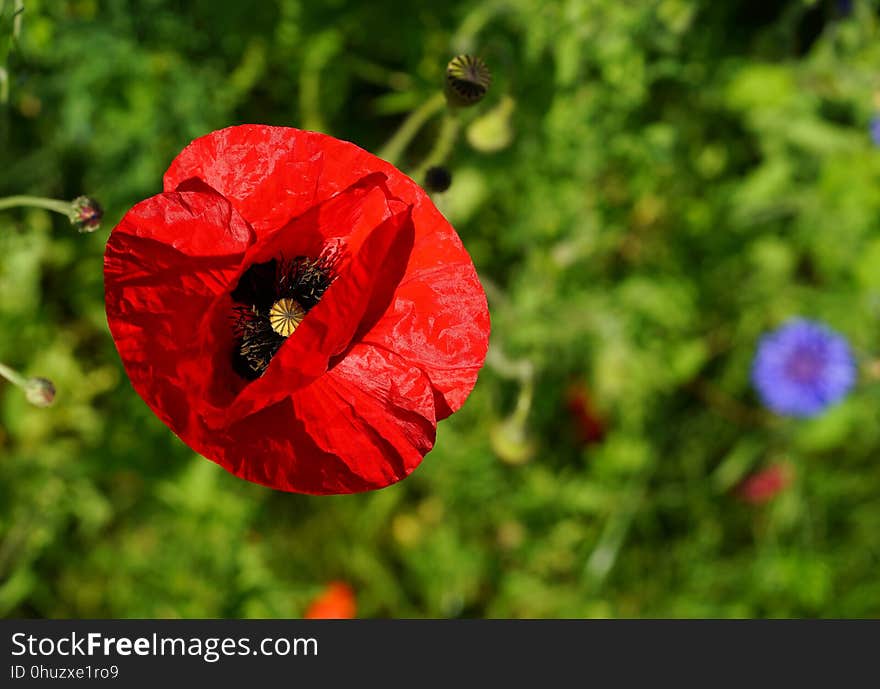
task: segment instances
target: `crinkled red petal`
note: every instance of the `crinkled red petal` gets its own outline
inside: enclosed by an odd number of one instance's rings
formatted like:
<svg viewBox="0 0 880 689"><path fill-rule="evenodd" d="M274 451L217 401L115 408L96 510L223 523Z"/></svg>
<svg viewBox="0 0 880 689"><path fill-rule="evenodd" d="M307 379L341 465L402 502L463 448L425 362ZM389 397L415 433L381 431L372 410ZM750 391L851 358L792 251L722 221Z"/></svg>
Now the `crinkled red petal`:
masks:
<svg viewBox="0 0 880 689"><path fill-rule="evenodd" d="M436 428L431 382L422 371L391 352L360 344L354 346L334 368L308 386L295 392L293 398L296 416L301 420L307 433L322 450L335 454L345 463L350 474L350 481L360 481L362 490L382 487L403 479L413 471L433 445Z"/></svg>
<svg viewBox="0 0 880 689"><path fill-rule="evenodd" d="M194 391L204 384L203 354L200 334L206 313L217 299L228 293L230 281L240 272L240 264L253 237L251 229L225 199L215 195L188 192L160 194L140 203L130 210L110 235L105 252L104 268L106 309L110 330L133 386L158 416L185 440L189 441L192 428L198 426Z"/></svg>
<svg viewBox="0 0 880 689"><path fill-rule="evenodd" d="M243 126L219 131L195 141L174 161L165 178L165 191L130 210L108 240L105 269L108 322L133 385L160 418L193 448L243 478L284 490L314 493L344 493L383 487L408 475L433 445L436 422L461 406L473 386L487 349L489 324L485 297L471 262L454 231L415 183L391 166L351 144L317 134L279 127ZM330 249L337 258L335 281L255 382L242 381L231 369L233 289L248 266L276 257L313 256Z"/></svg>
<svg viewBox="0 0 880 689"><path fill-rule="evenodd" d="M418 184L388 163L350 143L318 133L263 125L241 125L213 132L190 143L173 162L165 176L165 189L171 190L193 178L199 178L228 198L260 234L282 226L316 204L376 173L383 173L388 196L411 206L415 235L410 263L392 307L365 340L400 353L427 373L436 391L438 418L444 418L461 407L472 389L487 352L490 326L487 302L471 260L456 233ZM301 184L291 184L295 179L308 180Z"/></svg>

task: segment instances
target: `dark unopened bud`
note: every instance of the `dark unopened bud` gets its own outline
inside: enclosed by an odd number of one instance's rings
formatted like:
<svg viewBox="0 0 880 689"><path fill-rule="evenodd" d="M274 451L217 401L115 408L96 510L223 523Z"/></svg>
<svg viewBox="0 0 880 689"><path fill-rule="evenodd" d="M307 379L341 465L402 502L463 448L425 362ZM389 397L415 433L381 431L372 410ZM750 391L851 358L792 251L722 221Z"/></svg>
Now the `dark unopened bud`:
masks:
<svg viewBox="0 0 880 689"><path fill-rule="evenodd" d="M54 384L50 380L40 377L34 377L27 380L24 385L24 391L27 401L37 407L47 407L53 404L56 392Z"/></svg>
<svg viewBox="0 0 880 689"><path fill-rule="evenodd" d="M72 201L70 215L71 222L77 229L80 233L89 233L99 229L101 221L103 217L103 209L99 203L90 197L84 196L80 196Z"/></svg>
<svg viewBox="0 0 880 689"><path fill-rule="evenodd" d="M440 166L435 166L427 169L425 180L425 186L429 191L442 192L448 190L452 182L452 177L451 173L447 168Z"/></svg>
<svg viewBox="0 0 880 689"><path fill-rule="evenodd" d="M483 60L477 57L466 55L458 55L448 63L446 71L446 86L445 91L449 105L460 106L469 106L478 103L486 94L491 83L491 73Z"/></svg>

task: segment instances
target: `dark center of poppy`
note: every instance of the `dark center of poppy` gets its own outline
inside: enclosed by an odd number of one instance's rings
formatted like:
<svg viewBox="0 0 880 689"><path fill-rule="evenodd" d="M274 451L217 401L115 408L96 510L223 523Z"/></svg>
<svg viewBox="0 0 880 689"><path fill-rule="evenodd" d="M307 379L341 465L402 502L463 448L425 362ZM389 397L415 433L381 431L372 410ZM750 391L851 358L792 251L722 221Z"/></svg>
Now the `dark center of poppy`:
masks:
<svg viewBox="0 0 880 689"><path fill-rule="evenodd" d="M786 363L785 371L789 378L799 383L810 383L817 379L821 374L824 367L824 360L820 353L812 348L803 347L793 351Z"/></svg>
<svg viewBox="0 0 880 689"><path fill-rule="evenodd" d="M300 256L291 260L272 260L250 266L242 275L231 295L234 302L235 342L232 354L232 365L237 374L248 380L255 380L261 376L286 339L296 330L307 314L319 301L332 282L332 265L328 259Z"/></svg>
<svg viewBox="0 0 880 689"><path fill-rule="evenodd" d="M270 324L274 331L285 338L290 335L302 321L305 315L303 308L294 299L286 298L282 298L274 303L269 312L269 318Z"/></svg>

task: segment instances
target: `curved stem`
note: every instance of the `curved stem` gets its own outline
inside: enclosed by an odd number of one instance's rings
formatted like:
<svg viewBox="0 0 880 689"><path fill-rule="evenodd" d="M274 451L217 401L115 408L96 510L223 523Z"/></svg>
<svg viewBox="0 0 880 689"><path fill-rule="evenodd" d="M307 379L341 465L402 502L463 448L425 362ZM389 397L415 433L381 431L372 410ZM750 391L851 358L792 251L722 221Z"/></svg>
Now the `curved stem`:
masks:
<svg viewBox="0 0 880 689"><path fill-rule="evenodd" d="M516 359L510 359L497 344L489 346L486 359L486 365L494 370L501 376L507 379L518 380L524 383L531 381L534 376L534 366L530 360L524 358Z"/></svg>
<svg viewBox="0 0 880 689"><path fill-rule="evenodd" d="M15 47L18 41L21 30L22 13L24 12L23 0L14 0L14 2L11 16L12 20L12 33L6 53L2 59L5 61L8 56L8 51ZM0 66L0 104L7 104L9 97L9 75L5 64ZM6 0L0 0L0 18L5 24L5 12Z"/></svg>
<svg viewBox="0 0 880 689"><path fill-rule="evenodd" d="M12 36L14 41L18 41L21 32L22 16L24 9L23 0L14 0L13 11L13 32Z"/></svg>
<svg viewBox="0 0 880 689"><path fill-rule="evenodd" d="M382 148L377 155L390 163L395 164L412 139L426 121L443 108L447 102L442 91L435 94L410 113L397 131Z"/></svg>
<svg viewBox="0 0 880 689"><path fill-rule="evenodd" d="M647 485L652 471L648 470L643 477L635 479L623 499L617 510L612 513L605 525L597 543L587 560L584 569L584 574L596 589L600 588L616 563L620 552L627 538L629 531L647 492Z"/></svg>
<svg viewBox="0 0 880 689"><path fill-rule="evenodd" d="M435 166L442 165L449 156L456 141L460 127L460 123L459 119L455 113L449 112L444 117L440 133L433 147L421 164L417 167L411 176L418 181L421 179L429 168Z"/></svg>
<svg viewBox="0 0 880 689"><path fill-rule="evenodd" d="M69 217L71 209L71 203L67 201L31 196L19 195L0 198L0 210L16 207L32 207L41 208L62 214Z"/></svg>
<svg viewBox="0 0 880 689"><path fill-rule="evenodd" d="M534 392L534 382L532 377L528 377L523 382L517 400L516 405L511 415L511 419L516 423L524 427L532 407Z"/></svg>
<svg viewBox="0 0 880 689"><path fill-rule="evenodd" d="M10 367L0 363L0 375L11 383L21 388L25 386L27 379Z"/></svg>

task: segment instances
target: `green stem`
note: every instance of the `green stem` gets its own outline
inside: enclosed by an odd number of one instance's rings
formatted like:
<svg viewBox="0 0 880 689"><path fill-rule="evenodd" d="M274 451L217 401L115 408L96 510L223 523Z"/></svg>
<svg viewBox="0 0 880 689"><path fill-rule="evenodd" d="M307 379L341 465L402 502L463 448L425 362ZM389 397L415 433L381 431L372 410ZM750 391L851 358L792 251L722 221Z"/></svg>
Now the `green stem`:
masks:
<svg viewBox="0 0 880 689"><path fill-rule="evenodd" d="M11 383L21 388L25 386L27 379L11 368L1 363L0 364L0 375Z"/></svg>
<svg viewBox="0 0 880 689"><path fill-rule="evenodd" d="M22 14L24 10L23 0L14 0L12 15L12 34L7 48L1 59L6 60L9 50L14 48L19 38L21 27ZM0 105L4 105L8 102L9 96L9 75L5 64L0 66ZM5 23L5 19L6 0L0 0L0 19Z"/></svg>
<svg viewBox="0 0 880 689"><path fill-rule="evenodd" d="M378 153L379 157L395 165L414 136L424 124L428 120L446 105L446 97L442 91L435 94L410 113L397 131Z"/></svg>
<svg viewBox="0 0 880 689"><path fill-rule="evenodd" d="M684 386L691 391L713 411L720 416L741 426L771 426L774 422L764 414L745 405L732 398L709 382L702 379L697 379Z"/></svg>
<svg viewBox="0 0 880 689"><path fill-rule="evenodd" d="M525 427L526 422L530 413L534 394L534 380L530 377L523 381L514 411L511 415L511 419L521 427Z"/></svg>
<svg viewBox="0 0 880 689"><path fill-rule="evenodd" d="M23 0L15 0L13 8L13 40L18 41L21 31L22 16L24 9Z"/></svg>
<svg viewBox="0 0 880 689"><path fill-rule="evenodd" d="M486 365L496 371L498 374L507 379L518 380L523 383L530 382L534 377L534 366L530 360L524 358L518 359L510 359L497 344L489 346L486 359Z"/></svg>
<svg viewBox="0 0 880 689"><path fill-rule="evenodd" d="M34 207L49 210L70 217L71 203L67 201L22 195L19 195L2 198L0 198L0 210L16 207Z"/></svg>
<svg viewBox="0 0 880 689"><path fill-rule="evenodd" d="M413 173L412 177L417 180L421 180L429 168L435 166L442 165L450 155L457 139L460 126L460 121L456 114L449 112L444 117L440 133L432 149L423 161Z"/></svg>
<svg viewBox="0 0 880 689"><path fill-rule="evenodd" d="M352 71L361 78L367 81L395 91L404 91L410 88L412 79L408 74L391 70L379 64L358 56L350 56L348 60Z"/></svg>
<svg viewBox="0 0 880 689"><path fill-rule="evenodd" d="M643 477L635 479L623 499L617 510L611 515L606 523L598 542L587 560L584 570L585 575L596 589L600 588L613 568L626 539L633 521L644 499L647 489L647 485L650 475L650 470Z"/></svg>

